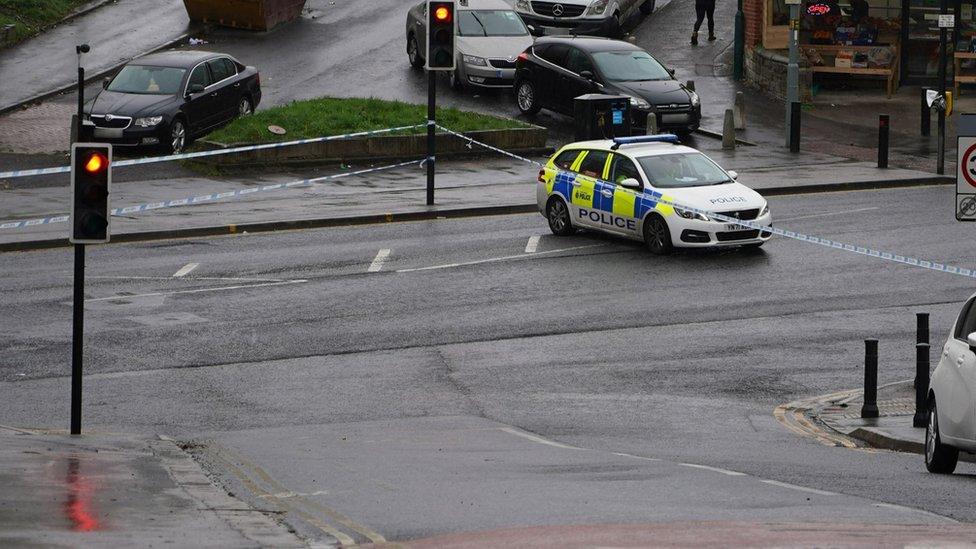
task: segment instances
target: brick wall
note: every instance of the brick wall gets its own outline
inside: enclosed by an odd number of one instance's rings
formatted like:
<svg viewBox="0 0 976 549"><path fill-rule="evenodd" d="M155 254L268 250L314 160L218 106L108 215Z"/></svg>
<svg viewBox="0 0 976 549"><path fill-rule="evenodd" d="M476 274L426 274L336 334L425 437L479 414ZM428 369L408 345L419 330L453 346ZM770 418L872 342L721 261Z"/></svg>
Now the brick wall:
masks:
<svg viewBox="0 0 976 549"><path fill-rule="evenodd" d="M765 0L743 0L743 11L745 18L745 45L747 49L761 43L762 37L763 5Z"/></svg>
<svg viewBox="0 0 976 549"><path fill-rule="evenodd" d="M787 65L788 59L784 56L764 49L760 47L755 47L747 50L745 58L745 77L748 84L766 94L781 100L786 100ZM801 102L812 102L812 97L811 93L812 73L809 68L800 67L799 74L799 89Z"/></svg>

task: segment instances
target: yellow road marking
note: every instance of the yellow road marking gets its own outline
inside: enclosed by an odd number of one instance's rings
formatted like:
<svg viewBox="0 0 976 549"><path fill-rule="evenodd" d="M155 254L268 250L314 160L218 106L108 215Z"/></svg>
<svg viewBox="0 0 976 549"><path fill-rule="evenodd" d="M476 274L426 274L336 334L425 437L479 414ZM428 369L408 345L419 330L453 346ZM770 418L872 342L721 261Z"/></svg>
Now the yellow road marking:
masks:
<svg viewBox="0 0 976 549"><path fill-rule="evenodd" d="M328 516L340 524L366 537L374 543L385 543L386 539L380 534L332 509L315 502L296 496L295 500ZM261 480L279 492L289 492L288 488L278 482L260 467L225 448L221 447L219 451L236 460L255 474Z"/></svg>

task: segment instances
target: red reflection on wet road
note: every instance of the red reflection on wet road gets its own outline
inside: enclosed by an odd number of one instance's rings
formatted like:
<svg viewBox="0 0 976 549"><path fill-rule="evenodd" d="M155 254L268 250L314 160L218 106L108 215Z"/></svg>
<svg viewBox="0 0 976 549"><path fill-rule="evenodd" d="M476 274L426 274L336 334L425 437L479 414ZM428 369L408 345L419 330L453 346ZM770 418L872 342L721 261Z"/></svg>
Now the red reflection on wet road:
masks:
<svg viewBox="0 0 976 549"><path fill-rule="evenodd" d="M98 521L91 512L91 499L92 485L80 473L80 460L71 456L68 460L67 479L67 498L63 506L65 514L71 524L71 530L78 532L88 532L97 530L101 527Z"/></svg>

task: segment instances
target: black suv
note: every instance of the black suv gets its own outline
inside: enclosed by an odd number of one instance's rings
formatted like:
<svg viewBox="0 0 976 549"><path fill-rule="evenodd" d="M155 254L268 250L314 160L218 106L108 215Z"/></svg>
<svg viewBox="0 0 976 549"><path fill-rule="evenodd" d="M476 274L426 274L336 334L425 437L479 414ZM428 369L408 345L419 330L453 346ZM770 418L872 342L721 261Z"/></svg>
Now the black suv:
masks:
<svg viewBox="0 0 976 549"><path fill-rule="evenodd" d="M656 116L659 130L687 134L699 127L701 113L699 96L675 79L673 73L642 49L628 42L592 37L551 37L539 39L517 58L514 90L517 104L521 112L527 115L534 115L544 108L572 116L574 98L591 93L617 94L631 97L632 127L646 128L648 116Z"/></svg>

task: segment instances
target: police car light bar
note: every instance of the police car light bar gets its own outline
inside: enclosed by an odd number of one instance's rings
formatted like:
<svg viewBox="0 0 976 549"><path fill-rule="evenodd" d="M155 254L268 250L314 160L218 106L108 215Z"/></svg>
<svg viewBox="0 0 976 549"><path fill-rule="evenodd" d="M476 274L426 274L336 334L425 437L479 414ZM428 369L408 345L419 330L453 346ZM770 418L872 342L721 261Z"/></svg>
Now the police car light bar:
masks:
<svg viewBox="0 0 976 549"><path fill-rule="evenodd" d="M648 143L661 142L676 144L680 144L680 140L679 137L673 134L659 134L655 135L639 136L613 138L614 145L610 149L615 150L622 145L627 145Z"/></svg>

